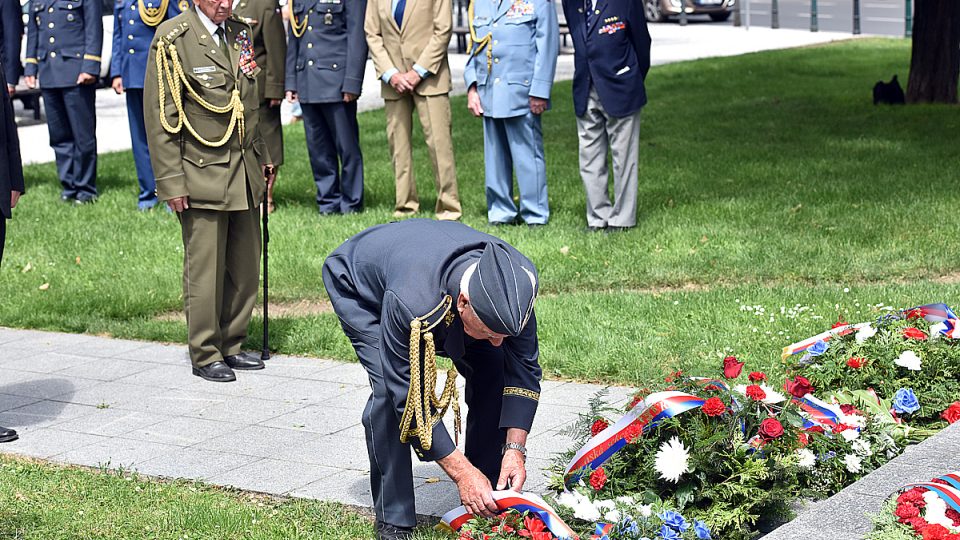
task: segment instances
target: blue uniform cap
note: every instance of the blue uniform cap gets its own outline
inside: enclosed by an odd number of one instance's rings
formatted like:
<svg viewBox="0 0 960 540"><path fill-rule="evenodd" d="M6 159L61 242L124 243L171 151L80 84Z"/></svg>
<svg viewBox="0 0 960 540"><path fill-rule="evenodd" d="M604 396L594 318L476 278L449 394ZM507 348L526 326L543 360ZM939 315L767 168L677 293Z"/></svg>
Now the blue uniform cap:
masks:
<svg viewBox="0 0 960 540"><path fill-rule="evenodd" d="M487 243L468 285L468 293L470 302L481 321L493 332L510 336L518 336L521 332L529 319L537 293L536 280L532 271L526 268L502 246L492 243Z"/></svg>

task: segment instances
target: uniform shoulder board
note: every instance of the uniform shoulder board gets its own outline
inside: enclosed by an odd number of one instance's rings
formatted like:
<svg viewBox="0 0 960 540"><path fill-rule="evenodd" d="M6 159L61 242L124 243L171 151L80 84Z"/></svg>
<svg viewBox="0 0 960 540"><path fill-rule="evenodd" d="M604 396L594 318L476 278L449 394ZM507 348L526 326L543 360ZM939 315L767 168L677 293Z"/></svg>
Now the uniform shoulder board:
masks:
<svg viewBox="0 0 960 540"><path fill-rule="evenodd" d="M172 25L167 33L160 38L167 44L170 44L180 36L189 26L188 22L182 21L176 23Z"/></svg>

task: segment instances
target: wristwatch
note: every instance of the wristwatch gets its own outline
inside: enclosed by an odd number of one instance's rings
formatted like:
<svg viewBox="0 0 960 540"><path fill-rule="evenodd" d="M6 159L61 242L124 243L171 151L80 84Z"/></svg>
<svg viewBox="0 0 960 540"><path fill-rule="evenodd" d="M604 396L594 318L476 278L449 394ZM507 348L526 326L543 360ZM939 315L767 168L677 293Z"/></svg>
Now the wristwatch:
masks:
<svg viewBox="0 0 960 540"><path fill-rule="evenodd" d="M520 452L525 462L527 455L527 451L526 447L522 444L514 442L508 442L503 445L501 454L504 455L507 450L516 450Z"/></svg>

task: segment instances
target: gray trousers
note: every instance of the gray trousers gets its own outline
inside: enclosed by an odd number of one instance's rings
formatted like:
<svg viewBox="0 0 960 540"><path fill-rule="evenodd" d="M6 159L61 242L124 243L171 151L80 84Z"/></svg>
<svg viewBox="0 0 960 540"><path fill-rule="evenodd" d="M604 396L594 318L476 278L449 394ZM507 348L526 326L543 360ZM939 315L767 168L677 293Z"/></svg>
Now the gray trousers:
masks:
<svg viewBox="0 0 960 540"><path fill-rule="evenodd" d="M584 116L577 117L580 173L586 191L586 219L589 227L634 227L636 222L638 183L637 177L640 122L640 110L629 116L620 118L609 115L602 106L595 88L591 87ZM612 156L613 165L614 201L610 200L608 192L608 178L607 155L608 147Z"/></svg>

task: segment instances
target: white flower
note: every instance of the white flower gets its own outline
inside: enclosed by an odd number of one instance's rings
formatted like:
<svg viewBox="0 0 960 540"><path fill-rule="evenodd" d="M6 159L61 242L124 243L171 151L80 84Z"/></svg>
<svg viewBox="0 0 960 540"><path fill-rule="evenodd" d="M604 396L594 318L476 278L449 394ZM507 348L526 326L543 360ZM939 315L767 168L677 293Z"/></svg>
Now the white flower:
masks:
<svg viewBox="0 0 960 540"><path fill-rule="evenodd" d="M594 506L600 511L606 511L611 510L615 508L615 501L607 499L605 500L597 500L593 502Z"/></svg>
<svg viewBox="0 0 960 540"><path fill-rule="evenodd" d="M960 531L960 527L954 527L952 519L946 516L947 504L937 494L931 491L927 491L923 493L923 498L925 502L923 518L929 523L942 525L952 532L956 532Z"/></svg>
<svg viewBox="0 0 960 540"><path fill-rule="evenodd" d="M947 326L942 322L930 326L929 331L929 335L930 339L938 339L947 332Z"/></svg>
<svg viewBox="0 0 960 540"><path fill-rule="evenodd" d="M621 496L616 498L615 500L616 502L624 504L631 505L635 502L633 498L634 497L632 497L628 495L624 495L626 496Z"/></svg>
<svg viewBox="0 0 960 540"><path fill-rule="evenodd" d="M898 358L894 362L898 365L913 371L920 371L922 361L912 350L908 350L901 353Z"/></svg>
<svg viewBox="0 0 960 540"><path fill-rule="evenodd" d="M855 336L857 343L862 343L877 334L877 330L870 325L871 324L866 324L858 330Z"/></svg>
<svg viewBox="0 0 960 540"><path fill-rule="evenodd" d="M689 471L688 465L689 453L682 443L677 437L672 437L669 442L662 443L659 450L656 455L655 463L655 467L661 478L674 482L679 482L680 477L685 473Z"/></svg>
<svg viewBox="0 0 960 540"><path fill-rule="evenodd" d="M846 429L840 433L844 440L848 442L854 441L859 438L860 434L859 430L855 429Z"/></svg>
<svg viewBox="0 0 960 540"><path fill-rule="evenodd" d="M840 423L848 426L852 426L860 428L864 428L866 426L867 420L865 416L856 414L849 414L851 415L842 414L841 410L840 419Z"/></svg>
<svg viewBox="0 0 960 540"><path fill-rule="evenodd" d="M615 509L611 510L604 514L604 519L608 522L612 523L616 523L620 521L621 517L621 512Z"/></svg>
<svg viewBox="0 0 960 540"><path fill-rule="evenodd" d="M758 384L765 393L765 398L761 401L766 404L777 404L783 402L786 398L772 387L765 384ZM746 396L747 385L740 384L734 387L734 391Z"/></svg>
<svg viewBox="0 0 960 540"><path fill-rule="evenodd" d="M843 460L845 464L848 471L852 473L858 473L862 471L862 460L860 457L853 454L846 454Z"/></svg>
<svg viewBox="0 0 960 540"><path fill-rule="evenodd" d="M601 515L599 511L589 499L589 498L575 491L563 492L557 499L558 504L572 509L576 518L588 521L596 521L600 519Z"/></svg>
<svg viewBox="0 0 960 540"><path fill-rule="evenodd" d="M636 507L638 512L641 517L650 517L652 514L652 505L640 505Z"/></svg>
<svg viewBox="0 0 960 540"><path fill-rule="evenodd" d="M796 451L799 456L798 467L806 469L810 469L814 467L816 460L815 454L810 450L806 448L803 448Z"/></svg>
<svg viewBox="0 0 960 540"><path fill-rule="evenodd" d="M858 455L867 457L873 454L871 446L869 442L864 439L858 439L852 443L852 448Z"/></svg>

